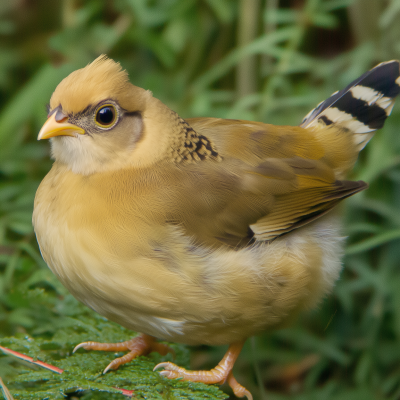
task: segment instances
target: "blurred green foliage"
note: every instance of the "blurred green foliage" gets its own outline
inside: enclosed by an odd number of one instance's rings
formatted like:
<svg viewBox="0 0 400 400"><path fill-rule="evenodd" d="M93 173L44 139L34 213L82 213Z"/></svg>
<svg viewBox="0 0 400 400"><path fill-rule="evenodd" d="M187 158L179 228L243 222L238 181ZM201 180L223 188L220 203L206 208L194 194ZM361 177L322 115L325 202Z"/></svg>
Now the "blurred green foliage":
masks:
<svg viewBox="0 0 400 400"><path fill-rule="evenodd" d="M91 314L66 293L41 260L31 225L31 215L35 190L50 166L48 143L38 143L35 138L46 117L45 107L57 83L72 71L85 65L103 52L119 61L127 69L134 84L148 89L183 117L208 116L257 120L275 124L297 125L311 108L379 62L400 57L400 0L66 0L15 0L0 2L0 337L10 336L49 339L63 329L69 330L70 318ZM397 103L383 130L377 134L362 153L352 178L367 180L371 188L344 202L345 234L350 236L342 276L333 293L318 310L302 316L294 327L252 339L248 342L235 368L237 379L259 399L400 399L400 107ZM214 367L226 349L197 348L192 353L192 368ZM0 374L8 383L17 382L18 366L9 356L0 358ZM97 359L103 368L108 356L101 353ZM68 346L82 340L72 334ZM182 398L177 394L167 398Z"/></svg>

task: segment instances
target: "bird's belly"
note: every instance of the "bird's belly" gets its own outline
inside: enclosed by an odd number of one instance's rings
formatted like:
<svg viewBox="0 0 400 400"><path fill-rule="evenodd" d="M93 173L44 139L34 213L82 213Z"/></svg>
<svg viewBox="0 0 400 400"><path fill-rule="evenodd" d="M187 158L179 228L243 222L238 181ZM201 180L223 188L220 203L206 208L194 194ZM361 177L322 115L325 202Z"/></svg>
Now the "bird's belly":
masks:
<svg viewBox="0 0 400 400"><path fill-rule="evenodd" d="M35 228L44 259L52 270L76 298L103 316L130 329L167 340L191 344L225 344L244 339L265 330L280 327L303 309L314 306L332 287L339 274L341 267L342 240L334 218L324 217L315 222L282 237L268 244L262 243L240 250L226 249L212 250L195 246L180 232L172 231L166 243L147 248L132 255L129 259L102 248L95 238L86 234L85 238L66 232L67 228L54 225L44 233L36 223Z"/></svg>

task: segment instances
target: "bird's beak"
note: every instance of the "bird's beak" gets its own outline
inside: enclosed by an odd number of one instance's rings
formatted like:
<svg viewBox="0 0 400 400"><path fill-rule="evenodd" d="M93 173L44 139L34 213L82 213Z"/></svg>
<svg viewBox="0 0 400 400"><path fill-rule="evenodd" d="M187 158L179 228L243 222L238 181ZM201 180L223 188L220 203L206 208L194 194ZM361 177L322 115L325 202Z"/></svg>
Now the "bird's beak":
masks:
<svg viewBox="0 0 400 400"><path fill-rule="evenodd" d="M60 118L58 112L53 112L51 116L47 120L42 127L38 135L38 140L47 139L57 136L71 136L75 137L79 134L85 134L85 130L73 124L66 122L67 116L64 118Z"/></svg>

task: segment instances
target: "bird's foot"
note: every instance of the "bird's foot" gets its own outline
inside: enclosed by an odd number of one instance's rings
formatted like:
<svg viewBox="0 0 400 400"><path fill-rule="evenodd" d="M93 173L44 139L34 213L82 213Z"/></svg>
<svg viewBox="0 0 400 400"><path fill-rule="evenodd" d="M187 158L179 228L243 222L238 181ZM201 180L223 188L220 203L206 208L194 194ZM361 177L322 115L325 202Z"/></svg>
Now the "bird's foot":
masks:
<svg viewBox="0 0 400 400"><path fill-rule="evenodd" d="M187 381L198 382L202 382L208 384L222 384L227 382L234 392L237 397L242 397L247 396L247 400L252 400L252 396L250 392L237 382L233 375L232 370L234 364L243 346L243 342L231 344L222 361L214 368L209 371L193 371L180 367L173 363L169 362L163 362L158 364L154 369L155 370L159 368L164 368L164 370L159 372L163 376L170 379L180 378Z"/></svg>
<svg viewBox="0 0 400 400"><path fill-rule="evenodd" d="M102 373L105 373L112 369L115 370L120 366L129 362L135 358L142 355L146 355L152 352L157 352L163 355L170 353L174 354L174 350L169 346L157 342L154 337L145 334L141 334L130 340L124 342L116 343L83 342L76 346L73 351L74 352L80 348L84 348L86 350L94 350L118 352L123 351L130 351L127 354L119 358L114 359L105 369Z"/></svg>

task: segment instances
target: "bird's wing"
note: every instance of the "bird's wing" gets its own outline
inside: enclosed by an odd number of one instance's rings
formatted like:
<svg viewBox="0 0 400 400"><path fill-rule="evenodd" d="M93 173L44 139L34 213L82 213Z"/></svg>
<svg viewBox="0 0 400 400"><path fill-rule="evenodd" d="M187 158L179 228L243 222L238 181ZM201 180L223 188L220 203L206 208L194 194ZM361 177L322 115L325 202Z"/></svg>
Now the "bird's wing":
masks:
<svg viewBox="0 0 400 400"><path fill-rule="evenodd" d="M367 185L363 182L344 181L336 179L334 170L329 164L329 158L324 147L313 132L297 127L281 127L245 121L212 119L191 119L187 121L197 133L205 136L212 140L224 160L220 162L205 161L182 169L190 172L187 179L180 177L182 188L179 207L192 211L187 213L183 212L179 221L189 234L201 241L225 243L232 246L243 246L255 240L268 241L289 232L312 221L332 209L340 200L365 189ZM193 194L186 201L184 194L186 188Z"/></svg>

